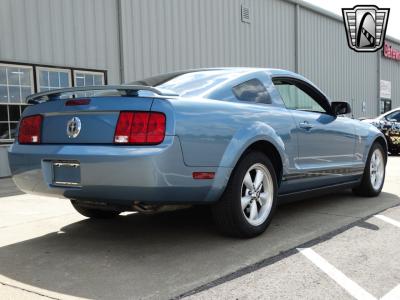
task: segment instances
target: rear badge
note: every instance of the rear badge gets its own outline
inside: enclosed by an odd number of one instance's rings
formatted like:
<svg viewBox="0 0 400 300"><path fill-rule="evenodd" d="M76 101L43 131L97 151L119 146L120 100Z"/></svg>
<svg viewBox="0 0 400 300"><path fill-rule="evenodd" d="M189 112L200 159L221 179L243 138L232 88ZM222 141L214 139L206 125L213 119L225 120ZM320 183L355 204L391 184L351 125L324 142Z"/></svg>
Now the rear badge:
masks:
<svg viewBox="0 0 400 300"><path fill-rule="evenodd" d="M76 138L79 134L81 130L81 120L77 117L73 117L72 119L68 121L67 125L67 129L66 131L69 138Z"/></svg>

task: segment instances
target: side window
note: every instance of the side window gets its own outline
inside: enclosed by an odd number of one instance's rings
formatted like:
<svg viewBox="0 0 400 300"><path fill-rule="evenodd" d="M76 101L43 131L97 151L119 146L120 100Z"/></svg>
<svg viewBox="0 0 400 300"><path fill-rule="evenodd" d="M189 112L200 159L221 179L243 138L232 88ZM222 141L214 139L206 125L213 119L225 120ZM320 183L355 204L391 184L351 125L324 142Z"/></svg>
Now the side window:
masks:
<svg viewBox="0 0 400 300"><path fill-rule="evenodd" d="M285 105L288 109L303 110L307 111L320 112L324 113L326 111L315 99L299 88L295 85L289 83L279 82L273 82L277 90L278 90Z"/></svg>
<svg viewBox="0 0 400 300"><path fill-rule="evenodd" d="M256 79L251 79L236 86L232 88L232 90L237 99L241 101L250 102L270 104L272 103L270 96L265 87L260 80Z"/></svg>
<svg viewBox="0 0 400 300"><path fill-rule="evenodd" d="M400 110L399 112L395 112L386 116L386 118L387 120L396 119L398 123L399 121L400 123Z"/></svg>

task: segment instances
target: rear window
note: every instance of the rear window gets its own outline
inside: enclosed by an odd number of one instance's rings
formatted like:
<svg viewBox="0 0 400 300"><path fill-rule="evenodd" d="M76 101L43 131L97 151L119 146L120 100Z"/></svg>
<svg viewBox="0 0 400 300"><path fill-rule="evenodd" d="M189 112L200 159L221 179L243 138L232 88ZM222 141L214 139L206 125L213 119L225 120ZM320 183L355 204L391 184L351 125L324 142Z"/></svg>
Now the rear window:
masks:
<svg viewBox="0 0 400 300"><path fill-rule="evenodd" d="M198 70L170 73L152 77L134 82L128 83L135 85L143 85L152 86L162 90L169 91L180 95L181 96L199 96L221 83L237 76L239 72L232 72L231 70L221 69L217 69L213 70Z"/></svg>

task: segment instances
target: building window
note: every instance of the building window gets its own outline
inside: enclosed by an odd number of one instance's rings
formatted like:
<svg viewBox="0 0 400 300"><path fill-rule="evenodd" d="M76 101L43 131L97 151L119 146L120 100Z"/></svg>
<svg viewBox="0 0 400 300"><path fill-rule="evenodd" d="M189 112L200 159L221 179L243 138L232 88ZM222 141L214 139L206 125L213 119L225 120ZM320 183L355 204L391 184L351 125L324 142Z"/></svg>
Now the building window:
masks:
<svg viewBox="0 0 400 300"><path fill-rule="evenodd" d="M392 110L392 100L390 99L385 99L381 98L380 101L380 113L382 114L391 110Z"/></svg>
<svg viewBox="0 0 400 300"><path fill-rule="evenodd" d="M15 137L16 129L21 116L23 111L28 105L23 105L11 104L7 105L3 104L0 104L0 143L7 143L11 142Z"/></svg>
<svg viewBox="0 0 400 300"><path fill-rule="evenodd" d="M25 97L33 93L34 92L33 77L33 70L32 66L28 66L7 64L0 64L0 144L5 143L10 143L14 139L17 126L21 115L26 106L24 103Z"/></svg>
<svg viewBox="0 0 400 300"><path fill-rule="evenodd" d="M33 68L30 66L24 66L4 64L0 64L0 103L23 103L26 96L30 95L34 92L33 83Z"/></svg>
<svg viewBox="0 0 400 300"><path fill-rule="evenodd" d="M106 84L106 71L77 69L66 67L36 65L34 64L21 64L9 62L0 62L0 144L7 144L12 143L15 136L17 126L23 111L28 105L24 104L27 96L36 92L43 92L55 89L76 86L85 86L102 85ZM76 96L93 96L96 92L87 92L85 93L77 93Z"/></svg>
<svg viewBox="0 0 400 300"><path fill-rule="evenodd" d="M48 91L55 89L71 87L71 71L67 69L37 67L36 70L37 82L38 92Z"/></svg>
<svg viewBox="0 0 400 300"><path fill-rule="evenodd" d="M87 86L104 85L104 73L102 72L82 71L77 70L75 71L74 72L74 76L75 86L79 87L82 86Z"/></svg>
<svg viewBox="0 0 400 300"><path fill-rule="evenodd" d="M76 87L89 86L93 86L104 85L104 74L103 72L99 72L85 71L75 70L74 73L74 82ZM80 97L89 97L96 96L96 92L94 91L90 91L92 92L81 92L75 93L75 96Z"/></svg>

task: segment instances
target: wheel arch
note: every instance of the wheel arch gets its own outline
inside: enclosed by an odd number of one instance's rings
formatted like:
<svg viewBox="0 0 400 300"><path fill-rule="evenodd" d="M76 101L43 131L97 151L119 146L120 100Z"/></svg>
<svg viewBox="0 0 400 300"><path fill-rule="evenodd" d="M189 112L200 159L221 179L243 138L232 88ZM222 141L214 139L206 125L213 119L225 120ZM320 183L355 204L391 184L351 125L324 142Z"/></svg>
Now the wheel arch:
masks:
<svg viewBox="0 0 400 300"><path fill-rule="evenodd" d="M282 180L283 172L283 164L282 159L280 153L276 147L275 146L275 145L268 141L264 140L258 140L249 145L243 152L240 157L236 164L237 165L239 161L249 153L253 151L258 151L263 153L267 155L274 167L278 182L279 187Z"/></svg>
<svg viewBox="0 0 400 300"><path fill-rule="evenodd" d="M385 162L387 162L388 150L388 146L386 140L381 136L377 136L379 137L376 137L371 145L371 146L375 143L376 143L380 144L383 148L385 152Z"/></svg>

